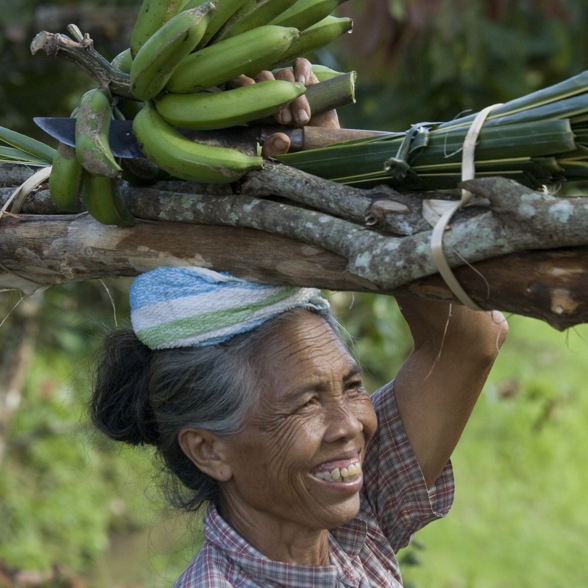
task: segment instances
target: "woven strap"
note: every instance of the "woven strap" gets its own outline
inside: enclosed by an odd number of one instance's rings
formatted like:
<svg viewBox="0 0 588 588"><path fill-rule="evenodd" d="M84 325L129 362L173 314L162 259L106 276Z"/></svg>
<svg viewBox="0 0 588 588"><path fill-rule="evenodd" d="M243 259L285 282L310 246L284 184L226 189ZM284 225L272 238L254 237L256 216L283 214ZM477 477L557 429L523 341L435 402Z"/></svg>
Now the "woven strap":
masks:
<svg viewBox="0 0 588 588"><path fill-rule="evenodd" d="M438 211L443 206L442 213L434 224L431 240L432 257L440 274L451 291L463 305L474 310L482 310L468 295L460 285L448 263L443 250L443 235L449 223L455 212L469 203L473 196L471 192L462 189L460 201L432 201L428 205ZM466 135L463 146L462 159L462 172L461 177L462 181L473 179L475 175L475 148L479 134L490 112L502 104L495 104L485 108L477 114Z"/></svg>

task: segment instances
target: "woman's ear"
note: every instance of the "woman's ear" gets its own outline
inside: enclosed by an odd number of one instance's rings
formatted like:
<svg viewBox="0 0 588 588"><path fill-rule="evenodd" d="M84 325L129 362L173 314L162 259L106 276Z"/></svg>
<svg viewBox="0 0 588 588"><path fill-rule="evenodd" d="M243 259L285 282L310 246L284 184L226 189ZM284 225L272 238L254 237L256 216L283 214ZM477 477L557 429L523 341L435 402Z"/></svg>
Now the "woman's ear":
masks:
<svg viewBox="0 0 588 588"><path fill-rule="evenodd" d="M224 440L208 430L196 428L183 428L178 435L178 442L182 450L189 459L203 472L219 482L228 481L232 476L232 470L225 461Z"/></svg>

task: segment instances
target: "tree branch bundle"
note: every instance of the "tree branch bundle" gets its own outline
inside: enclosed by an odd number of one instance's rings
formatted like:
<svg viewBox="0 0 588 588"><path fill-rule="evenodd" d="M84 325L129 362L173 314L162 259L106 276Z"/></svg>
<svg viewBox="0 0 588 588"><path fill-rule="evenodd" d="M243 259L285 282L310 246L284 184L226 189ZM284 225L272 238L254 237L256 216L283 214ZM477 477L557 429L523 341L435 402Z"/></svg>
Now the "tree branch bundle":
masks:
<svg viewBox="0 0 588 588"><path fill-rule="evenodd" d="M132 276L161 265L201 265L262 282L448 300L456 298L438 275L430 251L431 226L420 215L424 198L448 198L448 194L400 194L386 187L361 190L318 178L281 164L269 163L264 170L250 174L235 193L234 187L198 185L174 181L143 187L122 184L125 201L137 220L135 227L123 228L101 225L86 214L61 215L52 205L46 189L30 195L19 214L7 213L0 221L0 287L28 291L65 282L117 276ZM459 212L444 237L444 251L462 286L479 307L538 318L561 330L588 320L588 199L559 197L535 191L502 177L468 181L466 187L477 196L476 205ZM22 168L3 164L0 168L2 184L14 184L22 179ZM5 202L14 188L0 188L0 201Z"/></svg>

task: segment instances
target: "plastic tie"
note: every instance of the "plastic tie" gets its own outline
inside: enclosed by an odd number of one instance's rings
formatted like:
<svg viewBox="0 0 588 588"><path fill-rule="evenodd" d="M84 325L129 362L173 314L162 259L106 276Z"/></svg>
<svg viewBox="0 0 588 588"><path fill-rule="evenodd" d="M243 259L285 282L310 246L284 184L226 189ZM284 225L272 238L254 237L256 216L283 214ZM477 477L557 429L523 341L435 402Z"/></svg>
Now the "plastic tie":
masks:
<svg viewBox="0 0 588 588"><path fill-rule="evenodd" d="M440 215L434 224L431 239L431 246L432 256L439 273L450 290L463 305L473 310L484 310L472 300L459 283L447 261L443 248L443 235L454 214L461 208L467 205L473 197L472 193L462 188L460 201L433 201L429 205L433 210L442 211ZM475 117L467 133L463 144L461 178L462 182L475 178L475 150L479 134L490 112L502 104L495 104L482 109Z"/></svg>

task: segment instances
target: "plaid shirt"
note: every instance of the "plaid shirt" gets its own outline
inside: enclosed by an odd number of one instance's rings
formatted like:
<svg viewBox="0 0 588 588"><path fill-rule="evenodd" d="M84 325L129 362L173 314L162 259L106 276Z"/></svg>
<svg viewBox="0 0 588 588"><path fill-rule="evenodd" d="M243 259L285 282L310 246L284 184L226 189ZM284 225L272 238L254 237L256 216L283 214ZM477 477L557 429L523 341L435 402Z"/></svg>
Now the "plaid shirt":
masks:
<svg viewBox="0 0 588 588"><path fill-rule="evenodd" d="M408 440L398 412L392 382L371 396L378 418L378 430L370 445L363 465L364 483L360 512L354 519L329 534L331 564L327 566L308 566L272 561L252 547L222 519L213 505L209 505L204 522L205 540L202 548L175 584L173 588L369 588L401 588L402 581L395 552L406 545L415 532L430 522L447 514L452 504L454 489L451 464L447 465L434 486L428 490Z"/></svg>

